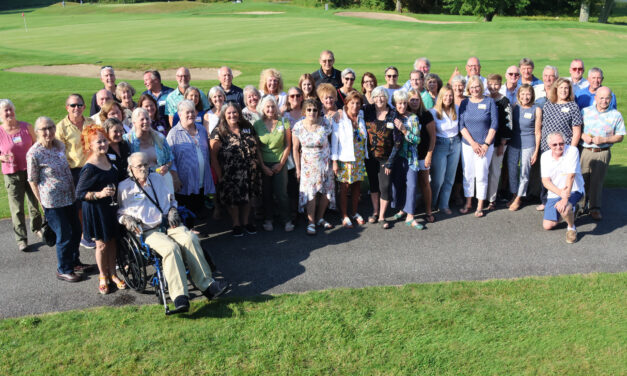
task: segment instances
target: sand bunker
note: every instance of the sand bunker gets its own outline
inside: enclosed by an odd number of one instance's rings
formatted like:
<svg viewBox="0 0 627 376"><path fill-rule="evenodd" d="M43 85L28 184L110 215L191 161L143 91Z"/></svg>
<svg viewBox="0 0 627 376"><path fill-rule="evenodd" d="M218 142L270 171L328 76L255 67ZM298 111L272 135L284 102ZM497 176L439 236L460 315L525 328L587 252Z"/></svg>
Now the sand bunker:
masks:
<svg viewBox="0 0 627 376"><path fill-rule="evenodd" d="M58 65L44 66L38 65L17 67L5 70L11 72L32 73L79 77L98 78L100 73L101 66L88 64L77 64L73 65ZM192 80L218 80L218 68L190 68ZM116 78L119 80L143 80L143 75L145 70L135 70L115 69ZM176 69L158 69L161 75L163 81L175 81L175 77ZM237 70L232 70L235 77L239 76L241 72Z"/></svg>
<svg viewBox="0 0 627 376"><path fill-rule="evenodd" d="M239 14L256 15L263 15L278 14L282 14L286 12L267 11L248 11L246 12L235 12L235 14Z"/></svg>
<svg viewBox="0 0 627 376"><path fill-rule="evenodd" d="M343 16L363 18L381 20L388 20L408 22L422 23L433 24L458 24L469 23L471 22L453 21L435 21L419 20L412 17L402 15L398 14L385 13L367 12L339 12L334 14L338 16Z"/></svg>

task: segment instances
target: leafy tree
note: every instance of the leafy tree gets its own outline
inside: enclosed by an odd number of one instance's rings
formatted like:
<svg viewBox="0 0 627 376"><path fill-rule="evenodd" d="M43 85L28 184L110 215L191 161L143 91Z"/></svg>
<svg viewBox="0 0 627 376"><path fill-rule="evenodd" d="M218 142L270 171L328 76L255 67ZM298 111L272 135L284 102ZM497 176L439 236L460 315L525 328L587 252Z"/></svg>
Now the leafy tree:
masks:
<svg viewBox="0 0 627 376"><path fill-rule="evenodd" d="M490 22L496 14L504 14L506 9L514 9L514 14L518 14L522 13L530 2L530 0L444 0L444 8L449 10L453 14L467 14L479 16L483 16L485 21Z"/></svg>

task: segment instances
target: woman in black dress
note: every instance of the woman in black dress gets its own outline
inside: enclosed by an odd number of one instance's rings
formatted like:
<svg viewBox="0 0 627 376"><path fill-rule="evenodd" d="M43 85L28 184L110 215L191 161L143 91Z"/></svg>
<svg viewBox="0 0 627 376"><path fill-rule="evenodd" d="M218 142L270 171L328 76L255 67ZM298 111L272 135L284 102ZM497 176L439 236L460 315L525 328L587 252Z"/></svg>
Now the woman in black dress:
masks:
<svg viewBox="0 0 627 376"><path fill-rule="evenodd" d="M118 177L117 184L128 177L127 166L128 168L128 158L130 155L130 147L127 142L123 138L124 130L122 122L114 118L110 118L104 122L103 126L109 142L109 146L107 153L109 160L115 167L118 173Z"/></svg>
<svg viewBox="0 0 627 376"><path fill-rule="evenodd" d="M82 136L83 146L88 157L86 163L82 169L76 190L76 197L82 201L83 237L96 242L96 260L100 272L99 281L99 292L106 295L109 291L109 281L115 283L119 289L125 289L127 285L117 277L115 268L116 250L116 242L119 226L116 219L117 204L114 196L116 192L118 177L118 171L110 162L107 156L107 152L109 148L109 142L103 128L99 126L94 126L83 129Z"/></svg>

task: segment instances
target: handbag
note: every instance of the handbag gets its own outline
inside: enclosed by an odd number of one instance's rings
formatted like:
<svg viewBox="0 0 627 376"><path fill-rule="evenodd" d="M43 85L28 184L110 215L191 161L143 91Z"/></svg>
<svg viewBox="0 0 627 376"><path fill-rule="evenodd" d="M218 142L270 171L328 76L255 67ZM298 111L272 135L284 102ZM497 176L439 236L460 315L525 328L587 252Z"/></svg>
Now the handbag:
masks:
<svg viewBox="0 0 627 376"><path fill-rule="evenodd" d="M42 225L41 229L43 235L43 239L46 245L50 247L54 246L56 243L56 235L55 233L49 225L47 221L45 221Z"/></svg>

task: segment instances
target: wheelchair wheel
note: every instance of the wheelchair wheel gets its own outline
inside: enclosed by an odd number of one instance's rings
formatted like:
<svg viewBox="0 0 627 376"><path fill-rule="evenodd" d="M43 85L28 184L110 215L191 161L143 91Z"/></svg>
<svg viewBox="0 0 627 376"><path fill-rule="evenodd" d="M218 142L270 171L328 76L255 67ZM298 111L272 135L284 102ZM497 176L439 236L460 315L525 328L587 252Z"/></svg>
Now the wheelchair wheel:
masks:
<svg viewBox="0 0 627 376"><path fill-rule="evenodd" d="M118 268L128 286L138 292L143 293L145 289L147 281L145 262L141 250L141 245L133 235L126 232L127 231L122 231L122 235L119 240L118 245L117 260Z"/></svg>

